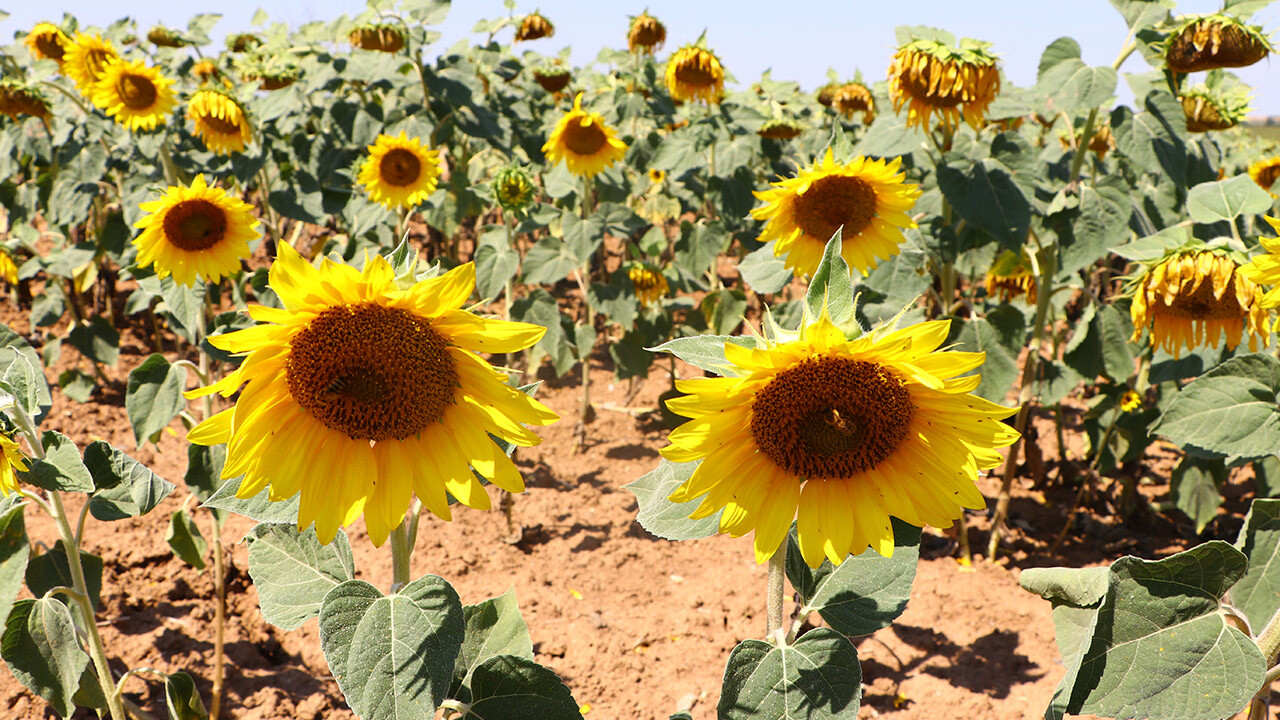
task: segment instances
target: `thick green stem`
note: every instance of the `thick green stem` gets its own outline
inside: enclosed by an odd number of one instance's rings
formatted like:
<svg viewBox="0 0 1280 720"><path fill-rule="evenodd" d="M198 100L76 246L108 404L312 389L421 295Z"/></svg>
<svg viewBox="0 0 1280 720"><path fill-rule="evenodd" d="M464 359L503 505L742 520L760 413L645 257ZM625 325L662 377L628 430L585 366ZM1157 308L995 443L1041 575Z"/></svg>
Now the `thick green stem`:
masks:
<svg viewBox="0 0 1280 720"><path fill-rule="evenodd" d="M391 590L394 593L410 582L410 560L413 548L409 536L409 522L402 522L399 526L391 532L390 537L393 576Z"/></svg>
<svg viewBox="0 0 1280 720"><path fill-rule="evenodd" d="M772 639L776 631L783 627L783 609L785 597L785 568L788 545L788 539L784 537L779 547L769 559L768 568L767 601L767 630L766 637Z"/></svg>
<svg viewBox="0 0 1280 720"><path fill-rule="evenodd" d="M1072 162L1069 183L1074 184L1078 180L1088 148L1094 134L1099 109L1095 107L1091 110L1087 120Z"/></svg>

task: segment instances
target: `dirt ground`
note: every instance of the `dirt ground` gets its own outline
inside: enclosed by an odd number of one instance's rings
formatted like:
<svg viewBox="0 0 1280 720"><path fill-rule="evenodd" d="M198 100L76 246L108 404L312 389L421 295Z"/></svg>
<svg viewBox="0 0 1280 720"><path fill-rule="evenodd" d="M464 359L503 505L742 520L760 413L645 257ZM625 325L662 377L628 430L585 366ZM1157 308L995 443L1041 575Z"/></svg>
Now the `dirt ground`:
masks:
<svg viewBox="0 0 1280 720"><path fill-rule="evenodd" d="M605 354L598 352L591 370L599 412L583 453L572 451L579 383L574 375L544 384L540 397L566 420L542 432L544 443L515 455L530 485L514 509L526 533L518 545L506 544L502 513L461 510L452 523L424 519L414 559L414 574L435 573L450 581L468 604L514 589L533 637L536 660L556 670L592 719L664 718L682 709L698 720L714 718L724 664L736 642L765 634L765 566L755 565L748 541L723 537L679 543L652 538L635 522L636 502L623 486L655 467L666 434L654 410L668 380L658 371L634 389L615 382ZM1166 518L1145 506L1125 525L1103 511L1080 514L1055 558L1046 555L1074 503L1075 491L1061 486L1036 491L1025 476L1016 482L1007 552L995 564L978 557L969 569L956 563L954 534L927 529L910 606L893 626L856 642L863 666L865 696L859 718L1039 718L1064 670L1054 644L1049 603L1018 588L1018 573L1028 566L1101 564L1127 553L1157 558L1196 543L1186 520ZM173 557L164 539L168 515L189 499L181 487L145 518L106 524L90 519L85 547L107 561L99 623L116 673L140 666L191 673L207 698L212 650L213 582ZM292 633L265 624L247 574L247 548L238 542L252 523L236 516L226 526L221 539L230 550L225 718L313 720L351 718L323 660L314 619ZM124 378L151 350L137 333L125 330L118 367L106 371L111 383L87 404L77 404L58 392L45 428L61 430L79 442L106 438L181 486L187 456L179 433L164 434L159 445L135 450L123 402ZM22 720L55 717L42 700L31 695L7 671L0 671L0 717ZM373 548L361 524L350 531L360 577L384 588L390 583L389 548ZM1240 478L1229 490L1229 503L1204 536L1233 539L1253 482ZM1132 470L1147 478L1140 491L1149 501L1166 498L1170 459L1158 454ZM160 717L165 715L162 685L135 679L127 686L127 697ZM30 506L26 519L33 539L51 545L56 535L52 523ZM986 547L988 521L982 512L969 516L975 552ZM26 315L5 304L0 319L27 334ZM1042 440L1041 448L1052 481L1057 445ZM75 363L75 352L68 348L49 376ZM999 479L987 478L980 485L989 499L998 493Z"/></svg>

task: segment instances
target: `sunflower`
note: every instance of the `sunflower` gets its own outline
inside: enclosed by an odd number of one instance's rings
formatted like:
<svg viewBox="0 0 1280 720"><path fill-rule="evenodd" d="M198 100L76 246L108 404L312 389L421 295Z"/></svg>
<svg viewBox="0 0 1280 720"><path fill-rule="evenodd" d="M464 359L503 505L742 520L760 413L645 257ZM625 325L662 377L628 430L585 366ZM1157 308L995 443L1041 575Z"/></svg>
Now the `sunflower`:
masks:
<svg viewBox="0 0 1280 720"><path fill-rule="evenodd" d="M405 34L403 28L396 24L381 23L377 24L365 24L358 26L351 31L349 38L352 45L357 46L365 50L395 53L402 49L405 43Z"/></svg>
<svg viewBox="0 0 1280 720"><path fill-rule="evenodd" d="M774 182L772 188L754 194L767 204L751 211L752 218L768 221L758 239L762 242L777 240L773 250L776 256L785 256L785 266L798 276L811 275L817 268L827 243L837 230L842 228L842 255L849 265L865 275L883 259L889 259L898 253L903 237L901 229L917 227L907 213L921 193L917 185L906 183L900 157L888 162L860 156L845 164L835 164L832 150L828 148L824 158L799 171L797 176Z"/></svg>
<svg viewBox="0 0 1280 720"><path fill-rule="evenodd" d="M229 155L236 152L243 152L253 136L246 112L234 98L220 90L202 89L195 93L188 104L187 117L194 123L194 132L204 143L209 150L215 153Z"/></svg>
<svg viewBox="0 0 1280 720"><path fill-rule="evenodd" d="M157 68L148 68L143 61L128 61L116 58L107 63L99 80L94 83L90 97L93 103L102 109L118 123L132 130L150 130L165 123L167 115L176 103L174 93L170 87L174 82L164 77Z"/></svg>
<svg viewBox="0 0 1280 720"><path fill-rule="evenodd" d="M658 303L669 293L669 286L667 280L659 269L649 264L636 262L632 263L628 271L628 277L632 282L636 295L643 305L653 305Z"/></svg>
<svg viewBox="0 0 1280 720"><path fill-rule="evenodd" d="M1260 237L1260 243L1265 253L1254 257L1246 264L1239 268L1239 274L1257 284L1274 286L1264 294L1261 300L1261 306L1268 309L1280 307L1280 237L1272 238ZM1277 234L1280 234L1280 217L1265 217L1267 222Z"/></svg>
<svg viewBox="0 0 1280 720"><path fill-rule="evenodd" d="M772 118L767 121L756 131L759 137L784 140L792 139L800 135L803 129L801 125L795 121L787 118Z"/></svg>
<svg viewBox="0 0 1280 720"><path fill-rule="evenodd" d="M148 31L147 36L148 41L159 47L179 48L190 44L180 36L177 32L162 25L155 25Z"/></svg>
<svg viewBox="0 0 1280 720"><path fill-rule="evenodd" d="M968 394L978 385L979 376L955 377L981 366L985 354L935 351L948 337L949 321L926 322L894 331L882 328L850 341L826 314L802 326L798 339L753 349L726 342L724 355L738 376L676 381L677 389L687 395L666 401L669 410L692 419L671 433L661 455L674 462L702 461L691 477L669 497L673 502L686 502L705 496L691 518L705 518L723 509L719 529L736 537L753 531L756 562L768 560L784 540L793 518L798 518L799 549L809 566L818 566L825 557L835 564L870 547L888 557L894 550L890 515L917 526L949 527L964 510L985 508L985 500L974 484L981 470L997 466L1002 460L996 448L1011 445L1019 435L1000 421L1016 411Z"/></svg>
<svg viewBox="0 0 1280 720"><path fill-rule="evenodd" d="M841 83L830 82L822 86L816 91L815 96L816 101L825 107L831 107L833 104L835 91L842 87Z"/></svg>
<svg viewBox="0 0 1280 720"><path fill-rule="evenodd" d="M1250 98L1246 86L1236 86L1223 90L1210 89L1202 84L1180 96L1180 100L1186 117L1188 131L1198 133L1216 130L1225 130L1234 127L1244 120L1249 111Z"/></svg>
<svg viewBox="0 0 1280 720"><path fill-rule="evenodd" d="M1009 302L1021 295L1025 295L1028 303L1034 305L1037 301L1037 290L1036 279L1029 259L1025 253L1016 253L1005 249L993 264L984 278L984 286L989 298L998 298L1003 302Z"/></svg>
<svg viewBox="0 0 1280 720"><path fill-rule="evenodd" d="M874 121L876 110L874 98L870 90L862 83L852 82L839 86L832 94L831 106L838 111L847 119L853 119L855 114L861 112L863 125L869 125Z"/></svg>
<svg viewBox="0 0 1280 720"><path fill-rule="evenodd" d="M1235 68L1253 65L1267 56L1271 49L1270 44L1260 27L1251 26L1232 16L1220 13L1209 15L1196 15L1180 18L1178 26L1170 33L1165 50L1165 60L1170 71L1179 74L1222 68Z"/></svg>
<svg viewBox="0 0 1280 720"><path fill-rule="evenodd" d="M917 126L929 132L931 115L936 112L945 131L952 131L958 126L961 116L975 130L983 124L985 111L999 92L1001 83L996 57L988 51L990 44L968 39L963 40L958 50L936 40L916 39L900 48L895 55L889 69L889 91L894 111L898 113L905 104L908 108L908 127Z"/></svg>
<svg viewBox="0 0 1280 720"><path fill-rule="evenodd" d="M50 117L50 110L48 102L40 91L33 87L16 80L2 80L0 84L0 112L8 115L15 120L22 114L30 115L44 120Z"/></svg>
<svg viewBox="0 0 1280 720"><path fill-rule="evenodd" d="M77 31L74 42L67 46L63 59L62 70L65 75L70 78L81 92L88 95L98 80L102 78L107 64L120 58L111 41L104 39L99 35L88 35Z"/></svg>
<svg viewBox="0 0 1280 720"><path fill-rule="evenodd" d="M682 101L695 100L710 103L719 103L724 96L724 70L717 56L709 50L693 45L687 45L675 53L668 61L665 73L665 81L671 95L675 100Z"/></svg>
<svg viewBox="0 0 1280 720"><path fill-rule="evenodd" d="M242 53L254 49L262 44L262 39L257 35L250 33L241 33L227 36L226 43L228 50L234 53Z"/></svg>
<svg viewBox="0 0 1280 720"><path fill-rule="evenodd" d="M52 59L61 66L66 52L72 41L58 26L48 22L40 22L27 35L24 41L33 56L37 59Z"/></svg>
<svg viewBox="0 0 1280 720"><path fill-rule="evenodd" d="M1143 399L1141 395L1134 390L1130 389L1125 392L1122 397L1120 403L1121 412L1130 413L1141 409L1143 405Z"/></svg>
<svg viewBox="0 0 1280 720"><path fill-rule="evenodd" d="M647 172L647 177L652 185L658 185L664 182L667 176L665 171L657 168L650 168Z"/></svg>
<svg viewBox="0 0 1280 720"><path fill-rule="evenodd" d="M568 69L561 66L535 67L533 74L535 80L547 93L557 93L565 89L572 79L572 74Z"/></svg>
<svg viewBox="0 0 1280 720"><path fill-rule="evenodd" d="M15 470L26 472L28 468L25 458L17 442L7 435L0 433L0 494L6 497L19 490L19 483Z"/></svg>
<svg viewBox="0 0 1280 720"><path fill-rule="evenodd" d="M555 30L551 22L537 11L524 17L518 26L515 36L515 41L526 41L553 37Z"/></svg>
<svg viewBox="0 0 1280 720"><path fill-rule="evenodd" d="M362 165L357 179L365 188L371 200L391 209L416 207L424 201L435 191L440 173L438 151L429 149L422 145L418 137L410 138L402 131L398 138L380 134L374 144L368 146L369 156Z"/></svg>
<svg viewBox="0 0 1280 720"><path fill-rule="evenodd" d="M1247 334L1250 350L1255 352L1259 338L1265 346L1269 345L1268 314L1263 302L1263 292L1250 276L1250 270L1240 267L1228 254L1216 251L1191 249L1174 252L1147 267L1134 283L1131 317L1135 330L1132 340L1136 342L1145 328L1150 327L1151 343L1178 357L1183 348L1190 349L1206 344L1217 349L1221 336L1225 334L1227 349L1235 349L1243 332Z"/></svg>
<svg viewBox="0 0 1280 720"><path fill-rule="evenodd" d="M1114 136L1109 125L1103 124L1096 128L1089 142L1088 149L1095 153L1099 161L1104 160L1107 154L1116 147ZM1068 130L1058 136L1063 149L1071 149L1079 139L1079 134L1074 133L1074 130Z"/></svg>
<svg viewBox="0 0 1280 720"><path fill-rule="evenodd" d="M469 262L441 276L401 288L389 263L379 255L367 259L363 271L327 259L315 267L284 242L270 272L270 286L282 298L283 309L250 305L248 314L265 324L209 339L216 348L248 355L240 368L214 385L188 393L191 397L217 392L228 397L248 382L236 405L192 429L188 439L197 444L228 443L224 478L244 475L237 495L247 499L269 486L271 501L281 501L301 493L297 526L302 530L314 523L321 542L330 543L338 530L363 514L373 543L380 546L403 519L413 493L440 519L452 518L446 492L470 507L487 510L490 501L475 472L510 493L525 489L519 470L489 435L525 447L541 441L521 424L546 425L558 419L546 407L503 382L504 378L475 353L515 352L533 345L546 331L541 326L485 319L460 309L475 289L475 266Z"/></svg>
<svg viewBox="0 0 1280 720"><path fill-rule="evenodd" d="M530 205L534 199L535 187L532 178L525 169L517 165L511 165L499 171L496 175L493 182L493 194L499 206L505 210L516 212L522 211Z"/></svg>
<svg viewBox="0 0 1280 720"><path fill-rule="evenodd" d="M581 105L583 93L579 92L575 98L573 109L559 120L542 149L548 160L553 165L563 161L571 173L591 177L611 166L625 155L627 145L616 137L614 129L605 124L603 117L599 114L582 110Z"/></svg>
<svg viewBox="0 0 1280 720"><path fill-rule="evenodd" d="M1277 196L1273 189L1280 178L1280 155L1268 158L1260 159L1249 165L1248 172L1249 176L1263 189L1271 193L1273 197Z"/></svg>
<svg viewBox="0 0 1280 720"><path fill-rule="evenodd" d="M216 79L220 76L220 72L214 62L206 59L193 64L191 71L192 75L198 80L202 82L206 82Z"/></svg>
<svg viewBox="0 0 1280 720"><path fill-rule="evenodd" d="M6 284L13 286L18 283L18 267L16 262L7 248L5 249L0 249L0 279L3 279Z"/></svg>
<svg viewBox="0 0 1280 720"><path fill-rule="evenodd" d="M240 269L240 260L250 256L248 243L258 237L258 222L252 214L252 206L226 194L222 189L207 186L204 175L196 176L190 187L170 187L159 200L142 203L139 208L149 214L138 220L135 226L144 230L133 242L138 249L137 264L142 267L154 264L160 278L172 275L178 285L191 286L198 276L206 281L216 282Z"/></svg>
<svg viewBox="0 0 1280 720"><path fill-rule="evenodd" d="M652 54L665 43L666 31L664 24L649 14L647 10L638 15L631 18L627 37L628 47L631 52L642 52Z"/></svg>

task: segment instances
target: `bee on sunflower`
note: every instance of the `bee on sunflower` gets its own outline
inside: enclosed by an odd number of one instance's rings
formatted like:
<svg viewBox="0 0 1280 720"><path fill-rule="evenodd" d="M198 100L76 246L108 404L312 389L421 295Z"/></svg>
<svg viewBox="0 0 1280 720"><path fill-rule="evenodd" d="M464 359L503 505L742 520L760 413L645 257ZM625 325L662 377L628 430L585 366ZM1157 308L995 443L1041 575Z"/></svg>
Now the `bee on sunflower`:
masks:
<svg viewBox="0 0 1280 720"><path fill-rule="evenodd" d="M1271 193L1273 197L1277 196L1276 189L1280 189L1275 186L1280 178L1280 156L1274 156L1269 158L1263 158L1255 161L1249 165L1248 170L1249 175L1259 187Z"/></svg>
<svg viewBox="0 0 1280 720"><path fill-rule="evenodd" d="M573 108L560 119L541 149L550 164L563 162L571 173L592 178L624 157L627 147L626 143L616 137L616 131L606 124L602 115L581 109L583 93L579 92L575 98Z"/></svg>
<svg viewBox="0 0 1280 720"><path fill-rule="evenodd" d="M259 223L252 213L252 206L226 194L221 188L207 186L204 174L199 174L188 187L169 187L162 198L139 205L146 214L134 224L143 231L132 241L138 250L137 263L141 268L154 265L158 276L163 278L171 275L178 285L192 286L198 278L212 283L241 269L241 259L250 257L249 242L259 237Z"/></svg>
<svg viewBox="0 0 1280 720"><path fill-rule="evenodd" d="M819 265L826 245L836 231L842 229L842 255L849 266L866 275L881 261L897 255L903 238L902 229L917 227L909 214L921 192L917 185L908 183L899 158L888 161L859 156L846 163L836 163L832 149L828 148L823 158L800 170L795 177L778 180L768 189L754 194L766 204L751 211L752 218L768 221L758 238L762 242L775 241L774 254L785 259L785 266L798 276L812 275Z"/></svg>
<svg viewBox="0 0 1280 720"><path fill-rule="evenodd" d="M227 155L243 151L252 140L253 134L245 109L228 93L218 89L204 88L195 93L188 104L187 116L193 123L193 131L211 152Z"/></svg>
<svg viewBox="0 0 1280 720"><path fill-rule="evenodd" d="M665 72L665 82L673 99L680 101L701 101L710 104L720 103L724 95L725 72L717 56L711 51L697 44L683 46L668 61Z"/></svg>
<svg viewBox="0 0 1280 720"><path fill-rule="evenodd" d="M119 59L119 54L110 40L104 39L99 35L88 35L77 31L74 41L66 47L61 68L63 73L74 83L81 93L88 95L93 89L96 83L104 76L106 67L111 62Z"/></svg>
<svg viewBox="0 0 1280 720"><path fill-rule="evenodd" d="M418 137L408 138L403 130L398 137L379 135L374 144L367 147L369 155L362 165L358 175L358 181L366 190L371 200L391 209L413 208L421 204L435 191L441 171L439 165L439 151L430 149L422 144Z"/></svg>
<svg viewBox="0 0 1280 720"><path fill-rule="evenodd" d="M639 15L631 17L627 37L629 51L652 54L664 44L666 39L666 29L664 24L650 14L646 10Z"/></svg>
<svg viewBox="0 0 1280 720"><path fill-rule="evenodd" d="M243 477L237 495L247 499L267 488L272 502L300 495L298 529L313 525L322 544L331 542L340 526L347 526L363 515L373 544L381 546L403 520L413 494L438 518L451 520L450 495L471 508L488 509L491 503L478 475L510 493L525 490L521 472L490 436L521 446L533 446L541 440L524 425L548 425L558 417L536 400L505 384L505 375L490 367L477 353L517 352L535 344L547 330L537 325L486 319L462 309L475 288L475 266L469 262L435 278L399 283L389 262L379 255L367 258L362 271L325 258L317 268L283 242L268 281L285 307L250 306L246 312L261 325L208 339L216 347L246 357L240 368L213 385L187 393L192 398L217 392L227 398L245 386L234 406L195 426L187 436L195 444L228 444L223 478Z"/></svg>
<svg viewBox="0 0 1280 720"><path fill-rule="evenodd" d="M907 125L921 128L927 132L931 130L930 119L936 113L944 132L953 132L958 126L961 118L976 130L985 123L985 112L999 93L1001 82L996 56L989 51L992 44L966 38L956 48L941 40L917 38L900 47L894 56L888 72L890 97L895 113L906 106L908 111Z"/></svg>
<svg viewBox="0 0 1280 720"><path fill-rule="evenodd" d="M1223 13L1208 15L1193 15L1180 18L1165 42L1164 55L1167 67L1175 75L1207 70L1244 67L1255 64L1265 58L1271 52L1271 46L1261 27L1248 25L1238 18Z"/></svg>
<svg viewBox="0 0 1280 720"><path fill-rule="evenodd" d="M122 125L131 130L151 130L166 123L168 114L177 102L171 86L173 81L163 76L157 68L149 67L141 60L131 61L115 58L106 64L100 77L93 85L90 96L91 101Z"/></svg>
<svg viewBox="0 0 1280 720"><path fill-rule="evenodd" d="M988 297L997 298L1006 303L1025 294L1028 304L1034 305L1037 301L1037 290L1036 279L1030 260L1025 252L1015 253L1009 250L1004 250L988 271L984 279L984 284Z"/></svg>
<svg viewBox="0 0 1280 720"><path fill-rule="evenodd" d="M6 114L16 121L18 116L24 114L47 120L51 116L49 103L40 91L34 87L15 79L0 80L0 113Z"/></svg>
<svg viewBox="0 0 1280 720"><path fill-rule="evenodd" d="M60 68L63 64L66 51L73 42L60 27L48 22L40 22L28 33L24 40L32 55L37 59L51 59L58 63Z"/></svg>
<svg viewBox="0 0 1280 720"><path fill-rule="evenodd" d="M536 11L523 17L518 25L514 40L518 42L554 37L555 26L545 17Z"/></svg>

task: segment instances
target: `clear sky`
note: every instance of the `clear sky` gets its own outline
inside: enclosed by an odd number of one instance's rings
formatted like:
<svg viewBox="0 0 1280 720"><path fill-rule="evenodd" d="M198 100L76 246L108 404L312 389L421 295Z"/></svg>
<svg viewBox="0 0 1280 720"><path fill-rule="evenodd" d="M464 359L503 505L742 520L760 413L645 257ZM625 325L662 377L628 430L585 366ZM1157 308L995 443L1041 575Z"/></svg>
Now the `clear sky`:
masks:
<svg viewBox="0 0 1280 720"><path fill-rule="evenodd" d="M538 9L556 25L556 37L530 43L530 47L548 55L572 45L575 65L591 61L603 45L624 46L627 16L647 8L668 26L668 52L708 30L708 42L739 82L749 82L771 67L775 79L796 80L809 90L823 83L828 66L849 77L859 68L868 80L883 79L894 44L893 28L898 25L929 25L994 43L1009 78L1019 86L1032 85L1041 51L1056 38L1067 34L1080 42L1086 63L1109 66L1127 35L1123 20L1106 0L906 0L823 0L640 0L634 4L575 0L539 0L517 6L517 13ZM366 6L358 0L222 0L190 3L167 0L132 0L122 3L93 0L53 0L47 4L29 3L2 8L13 14L0 23L0 36L6 38L42 19L59 17L64 10L78 17L82 24L106 25L128 10L144 30L156 21L181 27L195 11L220 11L224 17L214 31L215 40L229 31L247 29L254 10L264 6L272 20L293 24L357 14ZM437 47L444 48L469 35L476 20L506 15L502 0L456 0L445 23L437 29L445 34ZM1280 59L1271 59L1237 72L1255 90L1254 114L1280 115ZM1221 6L1221 0L1180 0L1177 13L1213 12ZM1273 32L1280 28L1280 2L1260 11L1253 19ZM1147 64L1135 53L1123 67L1121 72L1146 72ZM1118 89L1121 102L1133 102L1123 78Z"/></svg>

